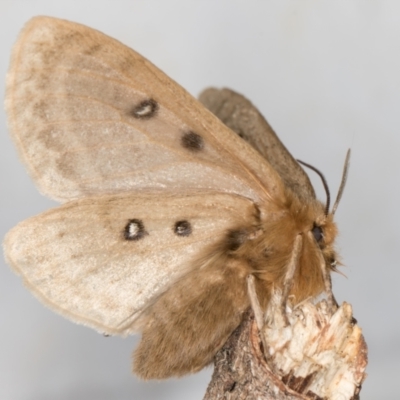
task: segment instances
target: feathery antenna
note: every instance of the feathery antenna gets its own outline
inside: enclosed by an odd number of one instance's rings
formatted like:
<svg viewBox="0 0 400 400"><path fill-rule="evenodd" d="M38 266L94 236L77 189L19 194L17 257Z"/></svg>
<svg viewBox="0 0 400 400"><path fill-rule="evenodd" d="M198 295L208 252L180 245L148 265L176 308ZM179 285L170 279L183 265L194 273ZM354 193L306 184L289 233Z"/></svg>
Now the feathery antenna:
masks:
<svg viewBox="0 0 400 400"><path fill-rule="evenodd" d="M350 162L351 149L348 149L346 156L341 182L336 199L332 209L332 214L335 214L339 203L343 194L347 179ZM323 174L315 167L300 160L296 160L301 164L311 169L319 175L322 181L327 197L325 209L325 215L328 215L329 211L330 203L330 194L328 185L326 180Z"/></svg>
<svg viewBox="0 0 400 400"><path fill-rule="evenodd" d="M327 200L326 198L325 215L328 215L329 211L330 203L330 193L328 185L326 180L323 174L318 169L311 165L300 160L297 160L299 163L311 169L319 175L322 181L326 194Z"/></svg>

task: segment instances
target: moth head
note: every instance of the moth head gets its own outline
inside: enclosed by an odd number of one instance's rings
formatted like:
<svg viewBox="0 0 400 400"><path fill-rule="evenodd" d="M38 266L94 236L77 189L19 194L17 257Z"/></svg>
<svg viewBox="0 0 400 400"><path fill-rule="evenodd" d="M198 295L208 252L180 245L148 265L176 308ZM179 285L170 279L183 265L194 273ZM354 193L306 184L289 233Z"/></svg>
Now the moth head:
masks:
<svg viewBox="0 0 400 400"><path fill-rule="evenodd" d="M321 254L325 263L324 267L326 271L337 271L338 258L334 246L335 239L337 235L337 227L333 220L334 216L343 193L347 178L349 166L350 154L350 148L346 155L341 182L336 199L331 211L330 211L330 195L328 186L326 180L321 172L308 164L301 163L317 172L321 178L326 192L326 202L323 213L321 208L322 204L317 202L307 211L308 217L314 222L308 233L303 231L303 247L299 261L298 278L294 280L294 284L293 291L299 300L308 294L311 296L317 294L324 289L323 278L323 272L321 266Z"/></svg>
<svg viewBox="0 0 400 400"><path fill-rule="evenodd" d="M333 271L332 263L335 263L338 257L335 248L335 241L337 234L337 228L331 213L326 216L324 204L316 200L307 204L302 203L295 195L288 199L288 206L276 220L268 223L266 232L274 233L263 235L263 241L260 247L264 246L264 264L258 262L259 276L269 288L268 292L278 286L283 288L285 276L294 251L296 238L301 236L301 248L296 263L296 267L292 283L291 293L293 301L297 303L320 294L325 290L324 271Z"/></svg>
<svg viewBox="0 0 400 400"><path fill-rule="evenodd" d="M343 192L347 175L350 152L348 152L346 159L342 182L333 208L330 212L330 197L328 187L325 179L321 173L313 167L321 177L327 194L327 199L325 204L315 199L310 199L306 202L300 198L288 188L283 202L277 206L275 211L266 213L265 221L262 221L262 234L254 241L253 250L246 249L246 254L251 254L250 260L256 271L255 275L259 277L270 289L276 285L282 284L294 247L295 239L300 234L302 238L302 244L298 259L298 263L293 281L292 293L296 303L319 294L325 289L323 275L321 267L321 258L325 261L325 271L335 271L338 263L338 257L334 246L337 233L337 228L333 218Z"/></svg>
<svg viewBox="0 0 400 400"><path fill-rule="evenodd" d="M320 176L326 193L325 216L321 219L326 221L321 223L317 220L322 217L317 217L311 231L317 245L321 247L321 250L326 250L324 255L327 262L327 266L330 270L335 271L338 262L334 252L331 248L331 246L324 246L325 241L329 244L333 241L332 237L336 236L336 232L333 236L333 231L337 232L336 227L333 230L333 217L336 211L344 190L345 185L347 180L349 165L351 151L350 148L347 152L342 175L342 179L335 202L331 211L330 211L330 191L326 180L323 174L316 168L311 165L298 160L302 164L313 170ZM326 227L322 227L325 223Z"/></svg>

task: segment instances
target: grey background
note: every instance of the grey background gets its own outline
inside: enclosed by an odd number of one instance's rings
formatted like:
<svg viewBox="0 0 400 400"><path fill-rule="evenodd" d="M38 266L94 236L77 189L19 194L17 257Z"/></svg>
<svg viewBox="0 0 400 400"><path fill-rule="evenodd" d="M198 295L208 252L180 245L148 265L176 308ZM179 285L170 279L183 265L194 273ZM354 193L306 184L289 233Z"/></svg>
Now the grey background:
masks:
<svg viewBox="0 0 400 400"><path fill-rule="evenodd" d="M206 86L231 87L244 94L257 105L295 156L318 167L326 174L334 198L339 184L346 150L351 146L353 153L348 184L336 216L340 231L338 245L345 264L341 270L348 276L334 275L334 289L338 299L352 304L369 346L369 374L362 393L362 399L398 399L398 376L400 372L398 261L400 242L399 218L400 80L400 1L326 1L320 0L294 1L284 0L270 1L194 0L126 1L10 1L0 0L0 76L5 77L11 48L22 25L32 16L42 14L80 22L109 34L137 50L196 96ZM65 320L44 307L23 287L19 279L0 259L0 400L49 399L201 399L212 371L211 367L194 376L159 383L138 381L130 372L131 352L139 338L105 338L93 331ZM8 137L4 112L0 110L0 237L19 221L52 207L56 204L41 196L25 172ZM312 177L319 196L324 199L321 183ZM4 84L0 84L0 97L4 97Z"/></svg>

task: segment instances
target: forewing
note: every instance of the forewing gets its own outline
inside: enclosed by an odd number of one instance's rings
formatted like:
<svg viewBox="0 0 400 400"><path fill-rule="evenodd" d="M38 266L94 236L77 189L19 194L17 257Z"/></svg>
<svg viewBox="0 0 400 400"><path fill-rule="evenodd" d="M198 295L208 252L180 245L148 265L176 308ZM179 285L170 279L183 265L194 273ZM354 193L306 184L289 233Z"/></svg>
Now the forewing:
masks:
<svg viewBox="0 0 400 400"><path fill-rule="evenodd" d="M251 201L240 196L208 192L201 194L160 196L155 193L139 195L108 196L74 201L22 222L9 232L5 240L4 247L7 260L24 279L26 285L45 303L56 311L73 320L109 334L127 334L133 331L141 313L156 300L159 295L169 289L179 277L191 271L196 262L225 237L229 229L253 226L257 221L256 209Z"/></svg>
<svg viewBox="0 0 400 400"><path fill-rule="evenodd" d="M200 101L221 120L221 121L245 140L254 148L272 165L279 174L286 186L289 187L303 199L315 199L315 193L308 176L282 143L266 120L254 105L243 96L229 89L222 89L208 88L200 96Z"/></svg>
<svg viewBox="0 0 400 400"><path fill-rule="evenodd" d="M113 39L97 31L75 23L46 17L37 17L28 22L14 47L11 65L7 78L6 105L10 130L22 158L41 191L48 196L63 201L80 198L84 196L146 189L169 189L180 190L205 189L240 194L254 200L280 198L282 187L279 177L271 166L250 146L239 138L182 88L140 55Z"/></svg>

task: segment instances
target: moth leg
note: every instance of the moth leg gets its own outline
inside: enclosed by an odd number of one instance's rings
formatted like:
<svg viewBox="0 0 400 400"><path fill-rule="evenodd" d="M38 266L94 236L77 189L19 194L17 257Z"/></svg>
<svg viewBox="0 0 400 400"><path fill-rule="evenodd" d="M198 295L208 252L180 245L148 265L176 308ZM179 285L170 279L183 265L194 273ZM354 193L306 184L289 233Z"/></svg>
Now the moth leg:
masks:
<svg viewBox="0 0 400 400"><path fill-rule="evenodd" d="M268 345L265 339L265 335L263 333L264 323L265 325L264 318L264 313L261 307L257 293L255 279L254 275L249 275L247 279L247 288L251 305L252 310L253 310L258 329L260 333L260 338L264 349L268 349Z"/></svg>
<svg viewBox="0 0 400 400"><path fill-rule="evenodd" d="M338 304L334 296L332 289L332 285L331 276L327 269L326 262L321 251L318 251L318 257L321 271L324 283L324 286L327 297L328 311L331 315L337 310L338 306ZM311 232L307 233L309 234L311 240L315 240Z"/></svg>
<svg viewBox="0 0 400 400"><path fill-rule="evenodd" d="M283 290L280 303L280 312L284 321L286 326L290 324L286 312L286 308L289 295L293 285L294 276L301 252L302 248L302 235L299 234L295 239L293 249L289 263L287 269L283 284Z"/></svg>
<svg viewBox="0 0 400 400"><path fill-rule="evenodd" d="M225 257L224 262L213 263L205 267L201 266L193 270L177 282L157 300L150 310L142 334L142 339L134 354L134 373L145 379L161 379L173 376L178 376L198 371L213 361L214 355L223 345L234 330L240 323L244 312L249 306L246 277L249 269L245 262L231 258Z"/></svg>
<svg viewBox="0 0 400 400"><path fill-rule="evenodd" d="M249 275L247 279L247 286L249 297L250 302L253 310L256 322L259 330L261 331L263 327L264 323L264 318L263 313L257 294L255 279L253 275Z"/></svg>

